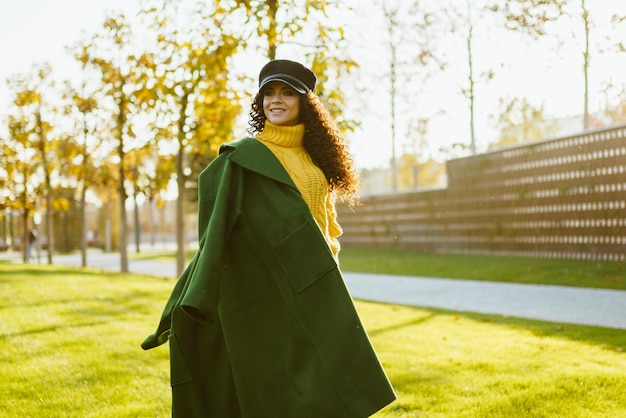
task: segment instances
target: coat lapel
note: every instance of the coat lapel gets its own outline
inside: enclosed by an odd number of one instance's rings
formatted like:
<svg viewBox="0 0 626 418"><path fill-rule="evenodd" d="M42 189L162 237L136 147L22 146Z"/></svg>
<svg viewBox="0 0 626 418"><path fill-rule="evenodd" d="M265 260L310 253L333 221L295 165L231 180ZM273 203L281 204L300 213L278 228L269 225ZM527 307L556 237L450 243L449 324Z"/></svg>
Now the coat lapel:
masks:
<svg viewBox="0 0 626 418"><path fill-rule="evenodd" d="M293 181L278 159L274 155L266 146L256 139L248 137L231 143L220 146L220 154L228 150L232 151L228 157L230 160L248 170L253 171L287 185L295 189L297 189Z"/></svg>

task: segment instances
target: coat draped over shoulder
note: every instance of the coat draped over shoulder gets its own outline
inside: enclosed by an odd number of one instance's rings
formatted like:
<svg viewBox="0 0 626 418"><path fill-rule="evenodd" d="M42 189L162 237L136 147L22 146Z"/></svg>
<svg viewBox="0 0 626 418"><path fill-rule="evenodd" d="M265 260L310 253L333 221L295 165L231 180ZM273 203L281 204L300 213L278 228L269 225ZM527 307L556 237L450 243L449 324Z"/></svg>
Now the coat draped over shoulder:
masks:
<svg viewBox="0 0 626 418"><path fill-rule="evenodd" d="M167 302L157 329L141 345L147 350L169 341L172 391L172 413L173 417L262 418L296 417L300 418L367 417L394 400L395 395L359 318L336 261L299 192L280 163L264 145L251 137L221 147L220 154L199 176L199 249L177 282Z"/></svg>

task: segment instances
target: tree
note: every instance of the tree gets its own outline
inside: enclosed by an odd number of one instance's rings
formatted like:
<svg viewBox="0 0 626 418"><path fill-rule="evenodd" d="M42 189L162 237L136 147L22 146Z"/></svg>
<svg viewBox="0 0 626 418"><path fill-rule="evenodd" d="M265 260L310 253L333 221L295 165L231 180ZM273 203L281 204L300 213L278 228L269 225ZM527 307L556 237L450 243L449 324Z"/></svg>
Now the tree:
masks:
<svg viewBox="0 0 626 418"><path fill-rule="evenodd" d="M495 76L494 65L486 68L478 73L477 69L481 63L477 63L475 52L477 32L480 28L480 41L487 40L485 26L489 24L489 15L490 7L489 0L477 2L466 0L464 7L459 7L458 2L449 2L443 8L444 18L440 19L456 37L463 40L465 51L466 65L463 71L466 82L462 84L461 91L467 101L469 113L469 145L462 148L468 148L471 154L475 154L477 151L475 125L476 113L477 86L490 80ZM448 60L454 57L449 57Z"/></svg>
<svg viewBox="0 0 626 418"><path fill-rule="evenodd" d="M506 146L511 146L547 138L556 134L559 130L559 126L557 122L547 120L544 114L544 108L543 104L538 107L534 106L525 99L519 99L515 98L507 102L501 99L500 102L501 110L498 116L496 125L500 131L500 137L498 141L490 144L490 148Z"/></svg>
<svg viewBox="0 0 626 418"><path fill-rule="evenodd" d="M148 20L156 23L152 26L156 40L157 49L155 56L159 64L159 75L154 81L155 103L152 109L152 130L157 141L169 141L174 138L177 152L174 160L178 194L176 203L177 275L181 274L185 266L185 207L187 184L191 177L196 178L202 168L206 165L197 161L208 162L216 153L218 145L232 139L233 127L241 109L238 96L231 87L229 60L238 50L240 41L223 29L226 25L220 20L223 16L217 15L201 20L195 25L189 25L187 19L181 20L177 10L166 4L161 8L150 8L146 14Z"/></svg>
<svg viewBox="0 0 626 418"><path fill-rule="evenodd" d="M112 130L114 139L116 143L116 155L120 221L119 248L121 259L121 272L128 272L128 262L127 247L128 241L126 207L127 194L126 190L127 170L126 156L128 151L137 145L134 141L136 137L131 118L137 107L137 95L148 90L145 78L146 69L154 69L153 57L147 53L135 54L132 47L131 31L124 16L120 15L116 17L110 17L105 20L102 32L94 37L96 55L90 57L89 62L101 73L102 94L106 96L111 103L112 115Z"/></svg>
<svg viewBox="0 0 626 418"><path fill-rule="evenodd" d="M489 9L504 18L504 27L509 30L522 32L530 35L536 38L547 35L549 31L546 26L562 17L564 12L564 7L568 1L565 0L494 0Z"/></svg>
<svg viewBox="0 0 626 418"><path fill-rule="evenodd" d="M79 229L79 237L82 267L87 267L87 256L86 197L88 189L97 183L96 172L96 159L101 142L96 134L97 120L97 112L99 104L97 93L99 86L90 76L89 65L93 55L93 45L87 40L75 46L74 58L80 63L82 79L79 86L75 87L68 81L65 85L65 96L67 103L64 114L72 121L71 126L73 140L67 142L67 146L73 145L72 156L65 160L70 161L75 161L74 157L78 158L78 163L73 163L68 171L72 177L76 179L79 196L80 216Z"/></svg>
<svg viewBox="0 0 626 418"><path fill-rule="evenodd" d="M592 34L597 26L592 16L586 0L579 0L579 2L568 2L564 0L506 0L503 7L495 9L501 11L505 11L505 18L509 29L522 31L536 38L543 36L550 32L545 27L550 23L566 17L579 24L582 30L574 28L572 34L563 41L568 43L579 38L578 33L582 31L582 46L580 50L584 82L583 93L583 130L588 130L591 126L591 118L589 108L589 77L592 55ZM619 17L614 16L612 20L614 24L619 22ZM593 49L599 52L601 48L599 46Z"/></svg>
<svg viewBox="0 0 626 418"><path fill-rule="evenodd" d="M615 124L619 124L626 123L626 84L622 83L617 85L615 81L611 80L604 83L602 92L605 97L604 113L608 118L610 123ZM623 55L626 51L626 40L618 37L607 37L608 44L607 49L617 54ZM618 29L625 29L619 27L626 24L626 15L613 14L610 19L612 32L617 32Z"/></svg>
<svg viewBox="0 0 626 418"><path fill-rule="evenodd" d="M445 164L441 163L430 157L420 160L417 155L408 150L400 156L398 167L398 184L399 190L416 190L441 186L441 179L445 172Z"/></svg>
<svg viewBox="0 0 626 418"><path fill-rule="evenodd" d="M3 181L2 207L20 213L22 218L22 226L21 237L23 261L27 262L25 242L27 238L29 222L37 204L37 189L39 185L33 180L34 165L32 165L33 148L28 143L27 117L19 111L22 109L18 107L15 113L8 116L8 137L0 143L0 158Z"/></svg>
<svg viewBox="0 0 626 418"><path fill-rule="evenodd" d="M609 83L604 86L603 93L606 98L603 113L607 117L610 124L621 124L626 123L626 85L617 86L612 83ZM616 104L611 104L612 102L616 102Z"/></svg>
<svg viewBox="0 0 626 418"><path fill-rule="evenodd" d="M472 18L472 7L470 1L467 0L467 33L466 37L468 70L467 76L468 80L467 88L462 91L464 93L469 103L470 125L470 150L472 154L476 153L475 120L475 87L476 81L474 73L474 21ZM487 78L489 79L493 77L493 73L488 73Z"/></svg>
<svg viewBox="0 0 626 418"><path fill-rule="evenodd" d="M279 57L279 51L286 55L295 49L298 56L304 56L318 79L316 91L337 123L339 129L345 132L354 129L357 123L344 117L343 110L345 101L344 90L339 87L339 81L358 65L351 57L347 50L343 27L337 23L340 16L342 20L350 18L351 9L339 0L298 0L289 2L278 0L237 0L233 1L218 1L212 17L218 20L223 28L231 28L233 36L240 40L242 50L247 51L259 48L271 61ZM336 83L332 84L331 77Z"/></svg>
<svg viewBox="0 0 626 418"><path fill-rule="evenodd" d="M289 2L278 0L236 0L232 1L217 1L213 16L224 23L225 27L238 28L238 37L247 45L252 44L263 48L270 60L276 59L278 48L295 43L299 48L327 49L343 37L343 32L340 27L332 23L328 17L333 10L341 7L341 0L321 0L317 1L299 0ZM316 28L312 33L309 28Z"/></svg>
<svg viewBox="0 0 626 418"><path fill-rule="evenodd" d="M591 22L589 12L585 4L585 0L581 0L581 15L584 31L584 48L582 52L583 62L584 83L583 126L583 130L588 130L590 125L589 102L589 78L590 56L590 38Z"/></svg>
<svg viewBox="0 0 626 418"><path fill-rule="evenodd" d="M129 164L129 169L126 173L128 177L128 181L132 186L132 194L134 221L135 248L137 253L140 253L141 243L141 229L139 215L139 207L138 198L140 194L144 193L144 187L147 181L145 172L148 168L148 164L145 164L146 158L150 157L153 144L147 142L144 146L130 150L127 155L127 160Z"/></svg>
<svg viewBox="0 0 626 418"><path fill-rule="evenodd" d="M398 170L396 158L396 134L398 125L397 114L399 110L403 113L410 113L411 117L426 120L424 116L426 109L415 112L416 107L415 98L419 96L420 91L427 83L430 76L428 66L433 66L442 71L443 66L434 55L432 50L433 44L431 29L432 23L432 14L418 1L407 2L393 1L385 1L381 6L383 10L385 28L387 35L385 42L389 55L389 65L388 74L390 82L389 88L391 147L392 153L391 157L392 191L398 191ZM398 102L406 104L398 109ZM413 123L410 119L403 121L408 124ZM415 71L416 66L420 66L420 71ZM413 137L412 132L407 132L409 137ZM407 86L399 90L398 85ZM409 86L419 86L416 88L405 88Z"/></svg>
<svg viewBox="0 0 626 418"><path fill-rule="evenodd" d="M175 173L175 156L171 155L159 155L156 146L150 147L151 153L144 161L143 181L141 189L150 207L149 213L150 217L151 232L150 239L151 244L154 245L156 241L157 222L154 211L164 206L165 201L161 194L168 188L172 173ZM198 167L191 172L198 172L200 168ZM150 162L146 165L146 161Z"/></svg>
<svg viewBox="0 0 626 418"><path fill-rule="evenodd" d="M389 3L385 3L384 9L384 13L387 26L388 38L388 43L390 55L389 67L390 89L389 91L390 95L391 131L391 148L392 150L390 167L392 176L392 191L398 191L398 177L396 159L396 117L397 79L398 53L400 39L397 38L403 34L397 34L398 22L398 5L396 4L390 7Z"/></svg>
<svg viewBox="0 0 626 418"><path fill-rule="evenodd" d="M24 216L23 244L28 242L28 218L33 208L34 199L29 199L29 184L39 184L45 201L45 214L48 264L52 264L54 248L53 218L54 202L52 179L52 173L56 166L55 148L59 143L52 138L54 125L52 121L55 110L51 100L45 100L44 96L53 92L54 84L51 77L52 69L47 63L34 67L32 73L24 77L17 76L11 79L9 83L15 94L14 103L16 115L11 118L9 124L12 137L23 151L26 158L21 161L32 166L20 168L24 170L22 187L20 191L22 195L21 206ZM33 190L38 187L33 186ZM26 262L26 252L24 258Z"/></svg>

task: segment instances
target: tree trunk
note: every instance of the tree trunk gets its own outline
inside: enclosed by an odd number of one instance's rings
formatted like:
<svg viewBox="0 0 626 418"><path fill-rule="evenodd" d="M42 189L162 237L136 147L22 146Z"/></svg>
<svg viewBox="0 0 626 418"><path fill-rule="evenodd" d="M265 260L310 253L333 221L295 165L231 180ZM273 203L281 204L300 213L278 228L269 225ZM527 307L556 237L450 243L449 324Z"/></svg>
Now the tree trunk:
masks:
<svg viewBox="0 0 626 418"><path fill-rule="evenodd" d="M108 253L112 251L112 224L110 212L111 209L110 206L111 201L107 201L105 207L106 211L105 212L105 236L104 251Z"/></svg>
<svg viewBox="0 0 626 418"><path fill-rule="evenodd" d="M135 238L135 242L136 250L137 253L140 253L140 243L141 235L139 217L139 210L137 200L137 192L135 191L133 195L134 211Z"/></svg>
<svg viewBox="0 0 626 418"><path fill-rule="evenodd" d="M467 45L468 56L469 74L469 87L468 96L469 100L470 120L470 151L472 155L476 154L475 122L475 96L474 89L475 83L473 75L473 57L472 44L473 28L470 21L470 26L468 34Z"/></svg>
<svg viewBox="0 0 626 418"><path fill-rule="evenodd" d="M278 45L277 36L277 22L276 17L279 5L277 0L266 0L267 5L269 10L268 11L269 24L267 28L268 48L268 56L270 60L276 59L277 43Z"/></svg>
<svg viewBox="0 0 626 418"><path fill-rule="evenodd" d="M29 234L29 211L25 205L23 212L22 233L21 246L22 258L24 263L30 263L30 260L28 258Z"/></svg>
<svg viewBox="0 0 626 418"><path fill-rule="evenodd" d="M82 114L83 130L83 137L82 152L83 156L82 167L82 176L80 202L81 211L80 216L80 229L81 267L87 267L87 250L88 242L87 244L86 217L86 199L87 179L88 159L89 157L87 153L87 140L88 132L87 125L86 114L83 110ZM84 82L83 87L84 89Z"/></svg>
<svg viewBox="0 0 626 418"><path fill-rule="evenodd" d="M590 128L590 118L588 105L589 103L588 83L589 84L588 76L590 61L589 41L590 33L590 28L589 13L585 5L585 0L581 0L582 9L585 34L585 48L583 54L584 87L584 100L583 123L583 130L586 131Z"/></svg>
<svg viewBox="0 0 626 418"><path fill-rule="evenodd" d="M119 203L120 217L120 238L119 236L120 247L121 273L129 273L127 249L128 244L127 227L126 201L127 195L125 189L125 169L124 165L125 161L125 156L123 136L123 128L125 124L124 102L123 99L119 106L118 124L119 144L118 148L119 162L119 182L118 189L120 201Z"/></svg>
<svg viewBox="0 0 626 418"><path fill-rule="evenodd" d="M81 189L80 202L80 237L81 259L81 267L87 267L87 257L86 220L86 188L85 181L83 180Z"/></svg>
<svg viewBox="0 0 626 418"><path fill-rule="evenodd" d="M177 252L177 276L181 275L185 266L185 249L186 245L185 241L184 200L186 195L184 185L185 182L182 170L182 154L179 150L179 154L177 160L177 173L178 196L176 202L176 211L177 215L176 224Z"/></svg>
<svg viewBox="0 0 626 418"><path fill-rule="evenodd" d="M155 246L156 240L157 226L156 222L155 209L156 211L154 197L151 196L148 202L149 206L150 224L150 243L153 248Z"/></svg>
<svg viewBox="0 0 626 418"><path fill-rule="evenodd" d="M189 92L186 92L181 99L180 114L178 124L178 142L179 148L176 161L176 167L178 195L176 202L176 218L177 262L177 276L181 275L184 269L186 263L185 256L185 249L186 245L185 238L185 224L184 220L185 214L184 210L185 206L186 193L185 186L184 159L184 139L185 133L184 129L185 119L185 114L188 102Z"/></svg>
<svg viewBox="0 0 626 418"><path fill-rule="evenodd" d="M396 100L396 69L395 65L396 61L396 50L395 46L392 46L391 51L392 55L391 66L391 117L391 149L392 153L391 157L392 187L392 192L397 192L398 188L398 179L396 149L396 111L395 106Z"/></svg>

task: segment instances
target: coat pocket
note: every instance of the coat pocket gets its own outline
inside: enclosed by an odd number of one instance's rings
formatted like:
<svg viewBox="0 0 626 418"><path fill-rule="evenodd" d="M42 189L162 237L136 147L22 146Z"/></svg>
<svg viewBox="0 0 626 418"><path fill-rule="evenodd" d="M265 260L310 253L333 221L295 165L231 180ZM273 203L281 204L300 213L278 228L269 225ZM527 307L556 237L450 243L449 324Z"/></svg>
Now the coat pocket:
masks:
<svg viewBox="0 0 626 418"><path fill-rule="evenodd" d="M326 243L322 237L316 225L306 222L292 231L290 234L276 244L273 249L276 256L283 269L286 273L294 289L297 293L301 292L331 271L338 267Z"/></svg>
<svg viewBox="0 0 626 418"><path fill-rule="evenodd" d="M175 334L170 334L169 337L170 359L170 370L171 386L174 386L185 383L190 382L192 378L190 371L179 344L179 342Z"/></svg>

